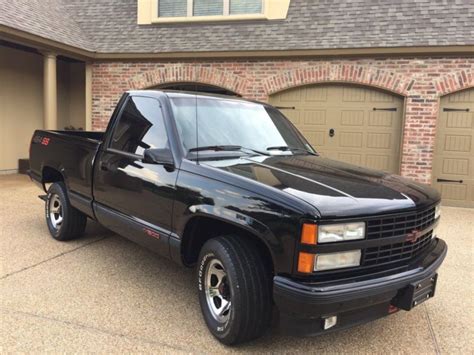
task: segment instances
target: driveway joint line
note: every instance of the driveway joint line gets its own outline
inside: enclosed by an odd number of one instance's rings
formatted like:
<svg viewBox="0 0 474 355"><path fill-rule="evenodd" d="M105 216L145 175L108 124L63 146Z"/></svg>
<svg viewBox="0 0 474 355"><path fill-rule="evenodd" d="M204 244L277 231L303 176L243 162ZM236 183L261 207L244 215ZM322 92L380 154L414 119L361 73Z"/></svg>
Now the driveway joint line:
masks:
<svg viewBox="0 0 474 355"><path fill-rule="evenodd" d="M186 349L177 346L162 342L159 342L145 338L134 336L130 336L125 334L107 330L84 324L75 322L37 314L23 311L13 310L2 308L0 308L0 312L13 314L26 316L40 319L55 322L77 327L86 330L126 339L144 342L152 345L156 345L163 346L176 350L182 351L186 351Z"/></svg>
<svg viewBox="0 0 474 355"><path fill-rule="evenodd" d="M37 263L9 273L1 277L0 276L0 280L3 280L9 277L25 271L29 270L45 263L60 257L74 252L85 247L90 245L101 241L107 238L108 238L108 235L97 240L92 241L81 245L77 247L72 249L53 256L47 259L41 261Z"/></svg>
<svg viewBox="0 0 474 355"><path fill-rule="evenodd" d="M425 312L427 319L428 323L430 332L433 342L434 343L436 352L438 355L441 354L441 350L439 346L437 338L435 333L434 330L429 313L429 311L425 303L424 306Z"/></svg>

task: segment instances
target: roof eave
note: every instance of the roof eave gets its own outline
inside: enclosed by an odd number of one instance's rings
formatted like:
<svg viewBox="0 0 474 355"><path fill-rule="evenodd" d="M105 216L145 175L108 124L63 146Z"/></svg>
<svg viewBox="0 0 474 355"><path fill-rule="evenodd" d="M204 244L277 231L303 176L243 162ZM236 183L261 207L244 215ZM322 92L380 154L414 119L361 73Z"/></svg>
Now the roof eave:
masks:
<svg viewBox="0 0 474 355"><path fill-rule="evenodd" d="M20 30L0 24L0 37L4 39L23 44L29 45L39 50L52 51L56 51L60 54L69 56L76 59L85 60L139 60L148 59L152 60L169 59L190 59L199 58L203 59L214 58L272 58L305 57L339 57L343 56L350 57L370 56L417 55L421 56L432 55L470 55L474 54L474 45L419 46L381 47L359 48L317 49L264 50L228 51L190 52L171 52L149 53L136 52L122 53L116 53L98 52L72 46Z"/></svg>
<svg viewBox="0 0 474 355"><path fill-rule="evenodd" d="M96 53L92 51L69 45L50 39L11 27L0 24L0 38L5 40L24 45L30 46L37 49L39 51L53 51L59 54L71 57L72 58L86 61L94 58Z"/></svg>
<svg viewBox="0 0 474 355"><path fill-rule="evenodd" d="M447 55L474 54L474 45L462 45L457 46L424 46L414 47L352 48L330 49L304 49L253 51L235 51L191 52L172 52L150 53L103 53L99 52L95 54L95 58L99 60L118 60L129 59L133 60L146 59L164 59L227 58L272 58L305 57L315 57L368 56L407 55Z"/></svg>

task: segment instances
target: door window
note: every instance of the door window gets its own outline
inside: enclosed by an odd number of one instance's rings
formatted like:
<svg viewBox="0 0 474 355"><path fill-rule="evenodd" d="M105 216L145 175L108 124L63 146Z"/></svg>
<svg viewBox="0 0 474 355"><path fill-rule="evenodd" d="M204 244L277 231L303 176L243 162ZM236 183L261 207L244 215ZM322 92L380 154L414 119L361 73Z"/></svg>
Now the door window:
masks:
<svg viewBox="0 0 474 355"><path fill-rule="evenodd" d="M168 141L161 108L157 100L145 97L130 97L127 102L116 126L111 141L110 148L138 155L143 155L144 150L154 148L166 148L168 145Z"/></svg>

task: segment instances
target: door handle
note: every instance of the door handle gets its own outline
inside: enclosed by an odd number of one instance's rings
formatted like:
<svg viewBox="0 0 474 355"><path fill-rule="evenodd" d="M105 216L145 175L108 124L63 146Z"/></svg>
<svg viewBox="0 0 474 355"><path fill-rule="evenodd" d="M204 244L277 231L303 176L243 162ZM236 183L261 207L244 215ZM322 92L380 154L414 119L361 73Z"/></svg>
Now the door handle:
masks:
<svg viewBox="0 0 474 355"><path fill-rule="evenodd" d="M335 135L335 131L332 127L330 130L329 128L329 137L333 137Z"/></svg>
<svg viewBox="0 0 474 355"><path fill-rule="evenodd" d="M294 110L297 108L294 106L287 106L289 107L283 106L276 106L274 107L280 110Z"/></svg>
<svg viewBox="0 0 474 355"><path fill-rule="evenodd" d="M373 110L374 111L389 111L396 112L397 110L397 108L378 108L374 107Z"/></svg>
<svg viewBox="0 0 474 355"><path fill-rule="evenodd" d="M463 183L463 180L458 180L442 179L438 178L437 181L438 182L448 182L459 183Z"/></svg>
<svg viewBox="0 0 474 355"><path fill-rule="evenodd" d="M464 109L452 108L443 108L443 112L468 112L471 110L468 108Z"/></svg>

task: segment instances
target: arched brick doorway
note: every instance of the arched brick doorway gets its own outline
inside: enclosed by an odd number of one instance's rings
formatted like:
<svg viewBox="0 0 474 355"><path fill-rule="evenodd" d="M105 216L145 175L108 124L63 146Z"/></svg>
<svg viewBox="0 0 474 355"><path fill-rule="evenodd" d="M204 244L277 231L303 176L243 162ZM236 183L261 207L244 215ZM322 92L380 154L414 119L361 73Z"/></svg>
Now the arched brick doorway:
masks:
<svg viewBox="0 0 474 355"><path fill-rule="evenodd" d="M208 86L212 86L224 89L233 93L241 94L247 92L248 81L243 77L224 70L197 65L189 64L178 64L171 66L162 68L158 68L138 74L130 79L127 84L128 88L133 89L144 89L163 85L181 83L181 84L192 83L197 83Z"/></svg>
<svg viewBox="0 0 474 355"><path fill-rule="evenodd" d="M216 94L234 96L240 96L240 95L228 89L221 87L213 85L203 83L195 82L174 82L172 83L166 83L155 86L147 88L153 90L172 90L181 91L196 92Z"/></svg>

